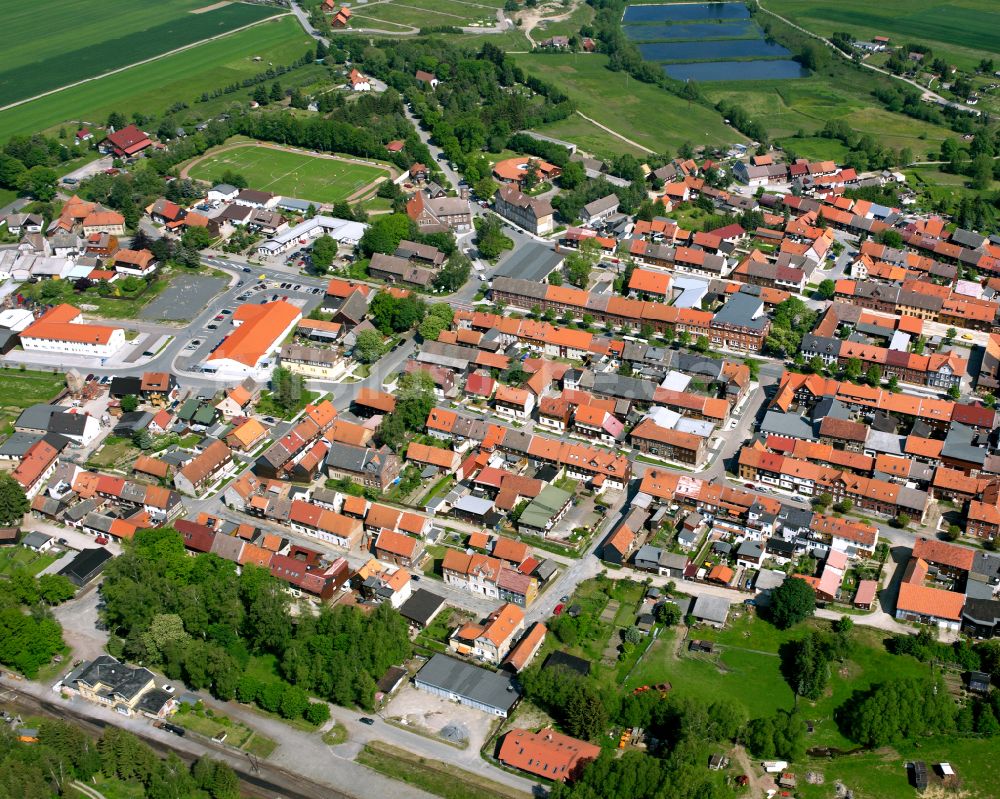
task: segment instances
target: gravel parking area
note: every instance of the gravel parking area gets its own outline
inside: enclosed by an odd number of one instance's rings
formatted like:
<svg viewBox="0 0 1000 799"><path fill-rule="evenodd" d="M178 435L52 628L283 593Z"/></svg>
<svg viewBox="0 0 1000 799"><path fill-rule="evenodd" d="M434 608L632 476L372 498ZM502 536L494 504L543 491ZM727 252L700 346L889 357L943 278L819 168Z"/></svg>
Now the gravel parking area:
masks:
<svg viewBox="0 0 1000 799"><path fill-rule="evenodd" d="M386 719L455 743L467 742L466 751L478 752L486 742L496 717L420 690L408 683L392 698L381 714Z"/></svg>
<svg viewBox="0 0 1000 799"><path fill-rule="evenodd" d="M158 297L141 311L140 315L142 319L177 321L186 321L193 318L208 306L211 300L228 285L228 279L198 275L177 275L171 282L170 286Z"/></svg>

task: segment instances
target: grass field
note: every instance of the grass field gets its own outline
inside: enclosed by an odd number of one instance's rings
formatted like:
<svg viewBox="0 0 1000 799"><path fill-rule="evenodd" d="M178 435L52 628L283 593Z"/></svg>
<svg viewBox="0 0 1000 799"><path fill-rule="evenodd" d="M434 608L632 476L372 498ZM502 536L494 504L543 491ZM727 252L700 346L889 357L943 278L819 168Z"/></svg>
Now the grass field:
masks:
<svg viewBox="0 0 1000 799"><path fill-rule="evenodd" d="M178 101L191 103L204 91L223 87L266 69L268 61L278 64L291 63L314 43L293 17L287 16L140 66L38 99L0 113L0 141L16 134L43 131L71 121L103 122L109 113L116 110L130 115L134 110L149 114L161 113ZM264 62L253 62L253 56L265 57ZM243 98L232 94L234 100Z"/></svg>
<svg viewBox="0 0 1000 799"><path fill-rule="evenodd" d="M890 36L895 44L914 42L930 46L936 55L945 55L959 66L971 68L982 58L993 58L1000 50L1000 6L993 0L908 0L904 3L873 4L865 0L765 0L765 7L816 33L827 35L837 31L846 31L863 40L868 40L877 35Z"/></svg>
<svg viewBox="0 0 1000 799"><path fill-rule="evenodd" d="M540 133L575 143L584 150L598 157L607 158L626 153L641 158L645 155L644 151L608 134L608 133L577 114L573 114L569 117L544 126L538 129Z"/></svg>
<svg viewBox="0 0 1000 799"><path fill-rule="evenodd" d="M379 28L379 23L391 23L382 27L388 31L407 30L439 26L493 26L496 21L496 10L504 4L499 0L402 0L398 2L388 0L384 2L372 2L362 6L356 6L353 10L355 21L351 27Z"/></svg>
<svg viewBox="0 0 1000 799"><path fill-rule="evenodd" d="M725 99L738 104L767 127L771 137L777 139L794 135L800 130L810 135L821 129L829 119L843 119L855 130L877 136L880 142L895 149L909 147L919 157L937 149L941 141L956 134L948 129L887 111L877 106L876 101L868 95L864 86L854 87L843 81L834 82L827 76L815 76L792 81L715 82L703 84L703 92L714 102Z"/></svg>
<svg viewBox="0 0 1000 799"><path fill-rule="evenodd" d="M676 693L707 700L719 696L727 696L745 705L753 717L773 714L777 709L791 709L795 696L780 672L779 648L786 641L802 637L806 629L803 625L783 633L753 614L742 614L722 631L698 628L688 637L716 641L721 647L721 655L692 655L683 644L674 656L676 629L665 633L630 677L626 687L668 681ZM927 675L929 667L910 657L890 655L882 644L883 633L865 628L855 628L853 635L855 645L849 659L842 664L834 664L829 685L823 697L815 703L800 699L799 706L806 718L815 721L815 731L808 741L808 746L827 746L847 750L854 748L854 744L842 736L832 719L835 710L855 691L882 680L889 674L900 677ZM748 685L755 686L753 691L745 690Z"/></svg>
<svg viewBox="0 0 1000 799"><path fill-rule="evenodd" d="M117 0L102 4L100 15L90 14L92 4L81 0L58 3L58 14L62 17L84 20L81 31L75 24L57 28L55 37L68 48L51 51L50 27L46 26L41 37L38 22L38 3L20 5L6 14L0 40L5 53L4 67L0 73L0 106L141 61L275 15L279 11L275 7L234 3L201 13L190 13L189 6L200 7L209 3L184 0L180 3L154 4ZM119 7L128 21L142 26L134 29L130 23L123 31L116 16L114 25L107 25L108 14L115 14L117 9L108 6ZM144 18L139 20L133 12L142 9ZM66 34L73 34L73 39L63 42Z"/></svg>
<svg viewBox="0 0 1000 799"><path fill-rule="evenodd" d="M387 173L379 168L251 145L219 152L197 163L190 173L192 177L212 182L228 169L243 175L254 189L290 196L319 203L331 203L343 200Z"/></svg>
<svg viewBox="0 0 1000 799"><path fill-rule="evenodd" d="M723 145L746 140L742 135L725 125L719 115L708 108L687 102L655 86L636 81L623 72L613 72L606 69L606 58L602 55L583 55L513 54L514 61L528 72L556 85L565 91L583 113L628 138L659 153L673 152L686 141L694 145ZM606 152L621 147L621 143L599 129L587 135L591 145L603 140Z"/></svg>
<svg viewBox="0 0 1000 799"><path fill-rule="evenodd" d="M0 374L0 433L6 433L10 425L24 409L34 404L51 402L65 385L65 376L60 373L33 371L22 371L15 369L4 369Z"/></svg>

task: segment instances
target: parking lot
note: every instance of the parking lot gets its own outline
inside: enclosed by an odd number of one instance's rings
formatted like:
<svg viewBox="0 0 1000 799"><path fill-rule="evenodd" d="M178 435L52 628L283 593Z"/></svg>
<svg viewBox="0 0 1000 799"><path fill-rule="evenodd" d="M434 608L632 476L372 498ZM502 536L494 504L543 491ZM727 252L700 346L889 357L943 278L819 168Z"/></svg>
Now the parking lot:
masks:
<svg viewBox="0 0 1000 799"><path fill-rule="evenodd" d="M206 307L215 296L227 286L228 282L225 278L183 274L175 277L168 288L158 297L141 311L140 317L144 319L176 321L189 321Z"/></svg>

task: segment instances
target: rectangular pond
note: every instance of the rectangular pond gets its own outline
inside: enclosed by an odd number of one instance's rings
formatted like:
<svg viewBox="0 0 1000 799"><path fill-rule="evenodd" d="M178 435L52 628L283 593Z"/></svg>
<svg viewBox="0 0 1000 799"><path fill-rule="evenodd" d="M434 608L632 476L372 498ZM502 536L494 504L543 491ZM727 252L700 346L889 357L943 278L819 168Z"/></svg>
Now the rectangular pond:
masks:
<svg viewBox="0 0 1000 799"><path fill-rule="evenodd" d="M720 81L788 79L808 77L810 73L797 62L790 60L762 60L758 61L725 61L665 64L662 69L670 77L681 81L694 80L699 82Z"/></svg>
<svg viewBox="0 0 1000 799"><path fill-rule="evenodd" d="M707 23L703 24L696 23L679 25L624 25L624 32L629 39L639 42L682 40L701 40L724 39L753 38L761 36L760 29L749 22L725 22L716 24Z"/></svg>
<svg viewBox="0 0 1000 799"><path fill-rule="evenodd" d="M749 10L744 4L735 2L719 2L717 3L697 3L658 5L640 5L627 7L623 19L624 23L671 21L703 21L719 19L746 19L750 17Z"/></svg>
<svg viewBox="0 0 1000 799"><path fill-rule="evenodd" d="M790 51L776 43L767 42L763 39L746 39L741 40L666 42L639 44L638 48L644 60L651 61L718 61L730 59L751 59L786 58L791 55Z"/></svg>

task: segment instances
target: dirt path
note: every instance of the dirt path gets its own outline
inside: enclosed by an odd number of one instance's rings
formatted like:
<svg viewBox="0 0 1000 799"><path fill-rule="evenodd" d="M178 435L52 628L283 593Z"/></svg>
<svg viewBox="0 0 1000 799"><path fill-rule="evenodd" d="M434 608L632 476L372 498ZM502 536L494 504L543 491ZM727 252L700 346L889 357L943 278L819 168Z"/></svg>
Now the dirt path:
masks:
<svg viewBox="0 0 1000 799"><path fill-rule="evenodd" d="M545 11L560 7L556 4L544 5L526 9L519 13L520 29L528 39L532 46L537 46L537 42L532 37L532 31L543 22L556 22L568 19L575 11L579 3L578 1L573 3L568 10L562 13L553 15L546 15Z"/></svg>
<svg viewBox="0 0 1000 799"><path fill-rule="evenodd" d="M324 153L318 153L293 147L260 141L253 142L240 142L224 145L210 150L186 164L180 171L179 178L188 178L191 169L203 161L225 152L244 147L261 147L305 156L379 168L389 173L389 179L395 180L401 174L398 168L393 165L345 156L340 156ZM374 192L387 178L382 176L369 183L346 198L346 202L356 202L361 199L366 199L367 195Z"/></svg>
<svg viewBox="0 0 1000 799"><path fill-rule="evenodd" d="M577 109L576 113L587 121L622 141L648 154L655 154L655 151L640 144L628 138L606 126L589 117Z"/></svg>
<svg viewBox="0 0 1000 799"><path fill-rule="evenodd" d="M65 90L107 77L118 73L177 54L209 42L224 38L244 30L282 18L289 15L285 13L263 19L238 27L217 35L191 43L140 61L59 87L0 107L0 112L10 109Z"/></svg>
<svg viewBox="0 0 1000 799"><path fill-rule="evenodd" d="M748 792L748 796L752 799L760 799L764 796L767 789L762 785L760 780L756 776L752 764L744 747L737 746L733 749L732 758L743 772L749 777ZM775 787L769 777L766 774L764 778L772 783L769 787Z"/></svg>

